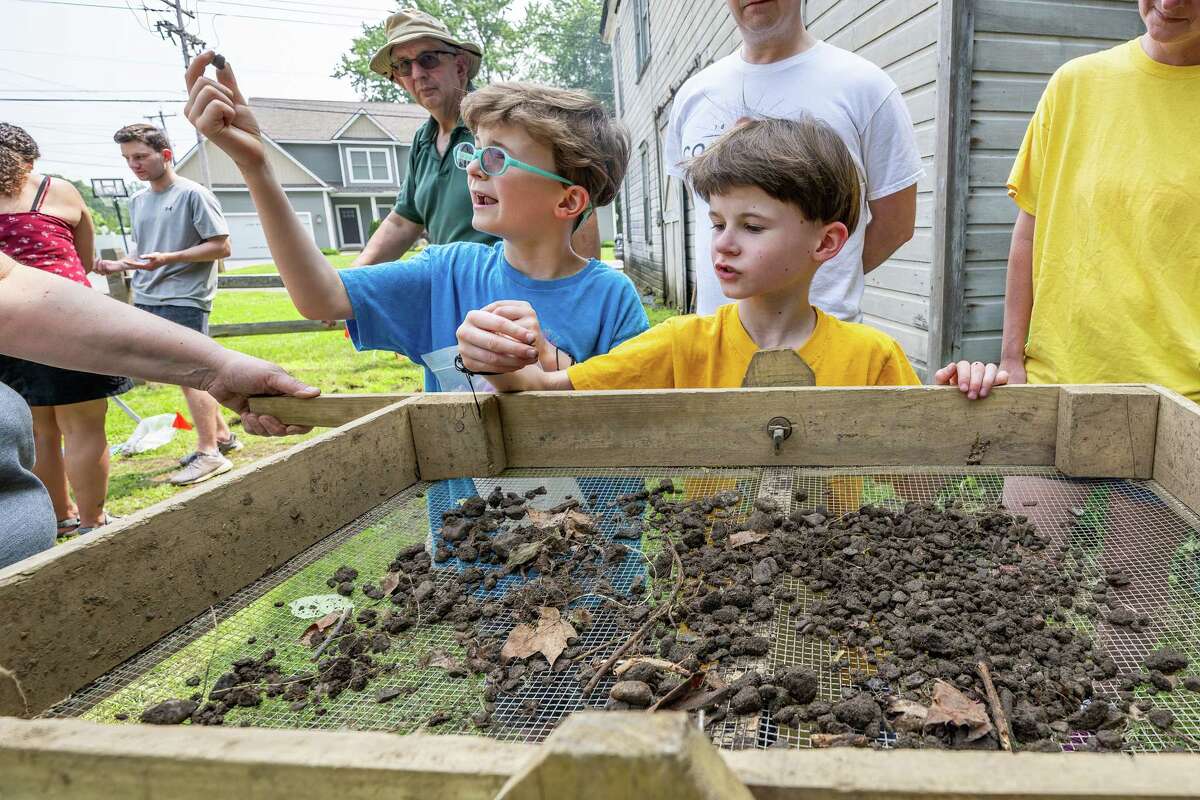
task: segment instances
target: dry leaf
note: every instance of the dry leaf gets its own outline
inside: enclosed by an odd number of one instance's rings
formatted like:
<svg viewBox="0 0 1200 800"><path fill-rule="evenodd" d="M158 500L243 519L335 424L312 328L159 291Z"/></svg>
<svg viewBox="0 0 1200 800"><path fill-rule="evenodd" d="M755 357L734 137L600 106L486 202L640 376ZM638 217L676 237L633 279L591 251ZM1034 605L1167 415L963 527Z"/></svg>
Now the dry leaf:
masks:
<svg viewBox="0 0 1200 800"><path fill-rule="evenodd" d="M923 730L926 722L929 709L925 706L912 700L894 697L887 707L887 715L894 717L891 721L891 726L897 730L911 732L917 732Z"/></svg>
<svg viewBox="0 0 1200 800"><path fill-rule="evenodd" d="M967 728L967 741L974 741L988 734L993 729L986 710L982 703L972 700L960 691L945 681L939 680L934 685L932 702L929 708L925 723L926 729L941 725L947 725Z"/></svg>
<svg viewBox="0 0 1200 800"><path fill-rule="evenodd" d="M506 563L507 567L517 567L527 563L532 560L538 555L542 548L543 542L539 541L537 542L528 542L521 545L516 548L510 553Z"/></svg>
<svg viewBox="0 0 1200 800"><path fill-rule="evenodd" d="M509 635L500 653L502 663L506 663L514 658L527 658L538 652L542 653L550 665L554 663L563 650L567 647L567 640L578 635L570 623L562 618L557 608L541 607L538 609L540 617L536 627L523 623L516 626Z"/></svg>
<svg viewBox="0 0 1200 800"><path fill-rule="evenodd" d="M592 517L576 508L570 508L564 511L554 512L528 509L527 514L535 526L544 530L557 529L561 528L568 537L577 534L592 535L596 533L596 527Z"/></svg>
<svg viewBox="0 0 1200 800"><path fill-rule="evenodd" d="M853 733L829 734L815 733L810 736L810 743L812 748L849 747L869 747L872 740L865 735Z"/></svg>
<svg viewBox="0 0 1200 800"><path fill-rule="evenodd" d="M568 619L578 630L585 630L591 626L593 621L593 615L591 611L584 607L577 607L570 612Z"/></svg>
<svg viewBox="0 0 1200 800"><path fill-rule="evenodd" d="M400 580L400 574L396 572L389 572L379 581L379 587L385 597L393 594L398 588Z"/></svg>
<svg viewBox="0 0 1200 800"><path fill-rule="evenodd" d="M588 515L576 509L570 509L564 513L564 529L568 536L576 534L593 535L596 533L596 528L592 518Z"/></svg>
<svg viewBox="0 0 1200 800"><path fill-rule="evenodd" d="M330 612L330 613L318 619L308 626L302 634L299 639L302 644L311 647L313 646L313 638L318 632L322 633L329 628L335 625L343 614L342 610Z"/></svg>
<svg viewBox="0 0 1200 800"><path fill-rule="evenodd" d="M752 531L743 531L732 534L729 538L730 547L738 547L758 542L764 539L768 538L768 534Z"/></svg>
<svg viewBox="0 0 1200 800"><path fill-rule="evenodd" d="M460 672L464 669L462 664L456 659L443 649L433 649L420 659L419 664L422 668L431 667L435 667L445 669L450 672Z"/></svg>
<svg viewBox="0 0 1200 800"><path fill-rule="evenodd" d="M710 669L703 673L704 679L699 689L708 689L698 694L691 694L684 698L678 699L671 704L672 710L683 711L689 711L711 706L723 702L734 692L729 683L720 676L715 669Z"/></svg>

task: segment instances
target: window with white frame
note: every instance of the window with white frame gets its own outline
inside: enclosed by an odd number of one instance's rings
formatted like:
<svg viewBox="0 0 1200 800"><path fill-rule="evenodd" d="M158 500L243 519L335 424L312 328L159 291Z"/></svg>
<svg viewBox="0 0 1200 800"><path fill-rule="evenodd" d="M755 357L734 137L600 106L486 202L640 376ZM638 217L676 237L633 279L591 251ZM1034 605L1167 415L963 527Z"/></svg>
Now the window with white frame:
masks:
<svg viewBox="0 0 1200 800"><path fill-rule="evenodd" d="M349 170L349 183L389 183L393 181L391 166L391 160L387 150L383 148L346 148Z"/></svg>

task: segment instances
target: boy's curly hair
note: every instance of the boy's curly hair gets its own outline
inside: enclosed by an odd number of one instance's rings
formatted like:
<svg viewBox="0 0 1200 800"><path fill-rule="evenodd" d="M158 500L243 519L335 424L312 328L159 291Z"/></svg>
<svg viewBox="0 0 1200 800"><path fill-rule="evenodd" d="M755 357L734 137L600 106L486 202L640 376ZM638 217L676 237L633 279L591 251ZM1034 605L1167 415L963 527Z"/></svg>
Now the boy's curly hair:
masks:
<svg viewBox="0 0 1200 800"><path fill-rule="evenodd" d="M522 128L536 141L552 148L554 154L555 172L587 190L592 204L596 207L606 206L614 200L625 173L630 151L629 137L623 125L610 119L606 111L593 96L584 91L563 89L522 82L503 82L486 86L467 95L462 106L462 119L471 130L499 125L510 125Z"/></svg>
<svg viewBox="0 0 1200 800"><path fill-rule="evenodd" d="M0 194L11 196L18 194L23 186L27 176L32 170L34 162L40 157L40 150L31 136L21 127L5 122L0 122Z"/></svg>
<svg viewBox="0 0 1200 800"><path fill-rule="evenodd" d="M809 115L794 119L765 118L744 121L728 131L686 166L686 175L696 192L705 200L738 187L756 187L775 199L797 206L807 219L823 223L842 222L852 234L859 222L861 203L860 173L846 145L830 125Z"/></svg>

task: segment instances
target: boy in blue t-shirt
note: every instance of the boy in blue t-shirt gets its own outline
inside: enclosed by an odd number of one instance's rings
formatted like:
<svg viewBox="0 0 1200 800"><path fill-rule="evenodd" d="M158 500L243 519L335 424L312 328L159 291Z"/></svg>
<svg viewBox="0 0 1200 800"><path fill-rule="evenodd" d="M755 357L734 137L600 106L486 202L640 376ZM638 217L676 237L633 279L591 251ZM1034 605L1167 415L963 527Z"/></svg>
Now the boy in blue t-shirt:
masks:
<svg viewBox="0 0 1200 800"><path fill-rule="evenodd" d="M598 261L579 257L571 248L571 233L593 208L612 202L625 172L629 148L627 135L592 97L584 92L518 83L494 84L469 94L462 104L463 120L475 132L475 144L461 143L445 155L467 171L475 228L502 238L494 247L470 242L430 247L412 259L341 271L333 269L301 226L269 164L259 129L227 63L217 71L217 81L202 76L214 54L201 54L187 70L188 120L235 161L251 194L281 278L299 312L308 319L345 319L356 348L394 350L425 366L426 391L469 388L453 368L457 328L469 313L500 300L508 301L496 311L519 319L522 308L531 308L542 327L528 331L526 356L543 361L551 369L600 354L650 327L638 295L629 279Z"/></svg>
<svg viewBox="0 0 1200 800"><path fill-rule="evenodd" d="M257 208L272 255L289 295L302 315L310 319L345 319L355 347L396 351L425 366L425 391L467 390L469 377L453 368L457 349L456 330L469 313L503 316L527 328L524 354L553 370L606 352L650 327L640 299L629 279L596 260L581 259L571 248L571 233L593 208L613 201L627 166L629 147L627 135L589 94L528 84L495 84L471 93L462 103L463 120L475 132L475 145L463 143L445 155L467 171L475 228L502 238L496 246L462 243L430 247L409 260L338 271L331 266L299 223L270 167L257 125L228 64L217 70L217 82L202 76L214 53L199 55L187 72L188 120L236 162ZM437 531L442 513L476 491L471 479L439 482L427 494L431 530ZM615 495L632 490L618 479L602 487L589 486L586 491ZM517 488L520 479L510 479L505 488ZM489 388L477 378L476 390Z"/></svg>

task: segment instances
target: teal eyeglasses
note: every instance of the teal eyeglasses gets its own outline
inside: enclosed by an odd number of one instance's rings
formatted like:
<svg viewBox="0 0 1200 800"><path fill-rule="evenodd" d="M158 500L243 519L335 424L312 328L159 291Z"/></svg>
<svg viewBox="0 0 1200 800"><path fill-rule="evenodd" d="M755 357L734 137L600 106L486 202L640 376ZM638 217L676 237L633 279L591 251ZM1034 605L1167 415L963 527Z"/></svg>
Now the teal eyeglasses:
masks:
<svg viewBox="0 0 1200 800"><path fill-rule="evenodd" d="M461 142L454 150L455 163L458 168L466 170L471 162L478 160L484 173L494 177L502 175L512 166L562 183L568 186L574 185L573 181L517 159L499 147L493 146L477 148L471 142Z"/></svg>
<svg viewBox="0 0 1200 800"><path fill-rule="evenodd" d="M558 175L522 161L514 157L502 148L495 146L476 148L474 144L469 142L460 142L453 151L454 161L458 168L466 170L472 162L478 160L482 171L490 177L502 176L510 166L559 182L567 186L575 185L575 182ZM592 213L593 207L590 202L588 207L578 219L575 226L581 225Z"/></svg>

